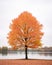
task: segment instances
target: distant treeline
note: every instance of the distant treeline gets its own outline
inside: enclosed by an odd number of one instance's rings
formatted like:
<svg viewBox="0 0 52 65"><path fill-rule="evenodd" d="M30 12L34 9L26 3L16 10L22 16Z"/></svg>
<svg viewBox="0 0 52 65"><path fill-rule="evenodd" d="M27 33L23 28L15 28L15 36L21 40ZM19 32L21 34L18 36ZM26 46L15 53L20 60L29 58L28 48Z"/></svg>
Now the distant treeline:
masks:
<svg viewBox="0 0 52 65"><path fill-rule="evenodd" d="M48 55L52 55L52 47L43 47L45 48L40 48L30 49L29 48L27 52L30 53L34 54L37 53L43 55L41 54ZM13 53L11 54L19 53L23 53L24 52L25 54L25 49L19 49L15 50L11 48L6 47L2 47L2 49L0 46L0 54L5 55L9 54Z"/></svg>
<svg viewBox="0 0 52 65"><path fill-rule="evenodd" d="M3 47L1 48L0 49L0 54L7 54L8 52L8 48L7 47Z"/></svg>

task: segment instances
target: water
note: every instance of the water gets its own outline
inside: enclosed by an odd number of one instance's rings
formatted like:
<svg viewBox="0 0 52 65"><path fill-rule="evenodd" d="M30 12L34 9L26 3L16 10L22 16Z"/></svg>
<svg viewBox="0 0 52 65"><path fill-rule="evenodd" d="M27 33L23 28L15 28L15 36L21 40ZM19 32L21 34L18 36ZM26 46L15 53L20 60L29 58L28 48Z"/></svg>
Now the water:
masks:
<svg viewBox="0 0 52 65"><path fill-rule="evenodd" d="M50 51L49 55L46 51L44 54L40 52L28 52L28 59L41 59L52 60L52 53ZM5 55L0 54L0 59L25 59L25 53L21 52L22 53L15 53L11 54L13 53Z"/></svg>
<svg viewBox="0 0 52 65"><path fill-rule="evenodd" d="M30 55L32 54L27 55L29 56L29 59L41 59L52 60L52 56L46 55L34 54Z"/></svg>

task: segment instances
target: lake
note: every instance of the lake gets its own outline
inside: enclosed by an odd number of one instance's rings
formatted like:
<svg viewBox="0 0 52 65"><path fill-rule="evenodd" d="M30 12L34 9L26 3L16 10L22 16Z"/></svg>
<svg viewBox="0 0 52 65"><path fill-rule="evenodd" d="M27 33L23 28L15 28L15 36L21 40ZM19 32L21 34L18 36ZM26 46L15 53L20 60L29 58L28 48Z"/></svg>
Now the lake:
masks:
<svg viewBox="0 0 52 65"><path fill-rule="evenodd" d="M28 52L28 59L41 59L52 60L52 53L50 52L42 52L44 53L40 52ZM9 53L6 55L4 55L0 54L0 59L25 59L25 53L24 52L20 52L18 53L10 53L9 55Z"/></svg>

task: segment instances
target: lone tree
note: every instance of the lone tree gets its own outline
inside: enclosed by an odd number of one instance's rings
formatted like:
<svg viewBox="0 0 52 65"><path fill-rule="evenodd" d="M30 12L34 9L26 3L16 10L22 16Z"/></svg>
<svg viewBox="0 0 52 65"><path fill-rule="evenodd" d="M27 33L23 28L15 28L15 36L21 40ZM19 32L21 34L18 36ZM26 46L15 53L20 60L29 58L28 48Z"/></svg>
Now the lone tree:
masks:
<svg viewBox="0 0 52 65"><path fill-rule="evenodd" d="M33 15L32 17L32 14L28 12L24 11L26 12L21 13L17 19L16 17L13 21L12 19L12 24L10 24L10 28L11 30L8 35L8 41L12 48L17 49L23 47L25 48L25 51L26 59L28 59L27 54L27 48L36 48L41 46L42 44L41 45L41 40L43 33L42 31L41 33L42 23L41 25Z"/></svg>

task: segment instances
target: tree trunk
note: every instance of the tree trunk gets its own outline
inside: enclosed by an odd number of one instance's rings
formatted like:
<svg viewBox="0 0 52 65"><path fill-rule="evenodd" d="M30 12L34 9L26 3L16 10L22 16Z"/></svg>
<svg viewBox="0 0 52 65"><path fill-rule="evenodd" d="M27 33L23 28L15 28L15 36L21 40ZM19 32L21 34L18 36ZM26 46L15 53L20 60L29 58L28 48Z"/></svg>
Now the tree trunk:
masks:
<svg viewBox="0 0 52 65"><path fill-rule="evenodd" d="M27 52L27 46L25 44L25 59L28 59Z"/></svg>

